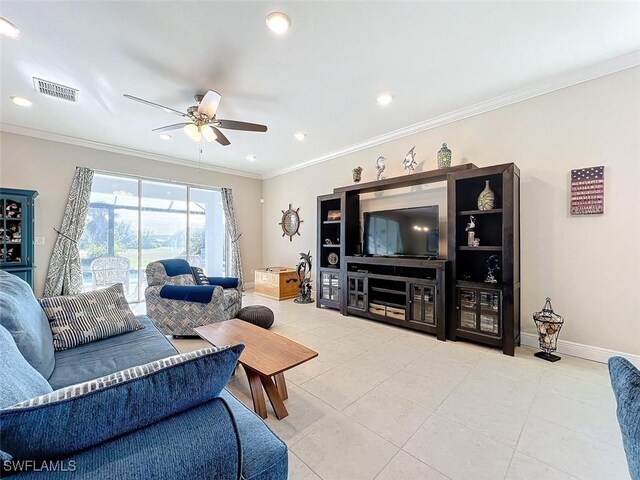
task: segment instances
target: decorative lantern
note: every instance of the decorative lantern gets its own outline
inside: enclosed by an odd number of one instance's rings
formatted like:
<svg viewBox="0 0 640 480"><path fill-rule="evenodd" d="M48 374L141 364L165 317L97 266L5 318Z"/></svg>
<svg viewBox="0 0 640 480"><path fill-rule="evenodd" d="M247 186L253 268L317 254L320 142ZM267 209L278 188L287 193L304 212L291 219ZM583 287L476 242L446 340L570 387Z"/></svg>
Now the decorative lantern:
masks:
<svg viewBox="0 0 640 480"><path fill-rule="evenodd" d="M451 166L451 162L452 154L451 150L448 148L446 143L443 143L441 148L438 152L437 156L438 166L439 169L443 168L447 168Z"/></svg>
<svg viewBox="0 0 640 480"><path fill-rule="evenodd" d="M562 358L551 353L556 351L559 333L564 322L564 318L554 312L551 303L551 299L547 297L542 310L533 314L533 318L535 322L539 336L539 346L542 351L534 354L537 357L554 363Z"/></svg>

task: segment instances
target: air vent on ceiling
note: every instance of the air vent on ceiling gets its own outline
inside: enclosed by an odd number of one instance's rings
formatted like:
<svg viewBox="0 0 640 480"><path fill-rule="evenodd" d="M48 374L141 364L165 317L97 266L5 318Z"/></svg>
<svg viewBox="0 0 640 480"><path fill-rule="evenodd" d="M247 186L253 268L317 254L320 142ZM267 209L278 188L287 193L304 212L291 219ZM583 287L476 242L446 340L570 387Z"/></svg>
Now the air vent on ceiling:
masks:
<svg viewBox="0 0 640 480"><path fill-rule="evenodd" d="M74 103L78 101L79 90L34 77L33 78L35 88L39 93L56 98L66 100Z"/></svg>

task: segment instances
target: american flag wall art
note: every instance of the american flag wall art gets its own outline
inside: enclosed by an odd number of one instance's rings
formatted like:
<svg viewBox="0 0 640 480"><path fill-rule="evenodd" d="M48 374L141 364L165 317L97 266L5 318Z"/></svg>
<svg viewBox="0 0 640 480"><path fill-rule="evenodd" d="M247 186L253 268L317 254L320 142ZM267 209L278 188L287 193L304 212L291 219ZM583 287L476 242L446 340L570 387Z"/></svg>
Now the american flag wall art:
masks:
<svg viewBox="0 0 640 480"><path fill-rule="evenodd" d="M604 166L599 166L589 168L575 169L571 171L571 202L570 211L571 215L596 215L604 213Z"/></svg>

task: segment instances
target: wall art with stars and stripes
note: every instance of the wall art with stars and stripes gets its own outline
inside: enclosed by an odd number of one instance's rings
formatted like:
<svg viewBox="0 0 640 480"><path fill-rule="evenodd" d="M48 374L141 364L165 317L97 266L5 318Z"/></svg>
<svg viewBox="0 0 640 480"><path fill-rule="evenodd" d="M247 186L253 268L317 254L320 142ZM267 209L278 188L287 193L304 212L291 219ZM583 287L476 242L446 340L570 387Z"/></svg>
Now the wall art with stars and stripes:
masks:
<svg viewBox="0 0 640 480"><path fill-rule="evenodd" d="M604 166L593 167L571 170L571 200L570 211L571 215L598 215L604 213Z"/></svg>

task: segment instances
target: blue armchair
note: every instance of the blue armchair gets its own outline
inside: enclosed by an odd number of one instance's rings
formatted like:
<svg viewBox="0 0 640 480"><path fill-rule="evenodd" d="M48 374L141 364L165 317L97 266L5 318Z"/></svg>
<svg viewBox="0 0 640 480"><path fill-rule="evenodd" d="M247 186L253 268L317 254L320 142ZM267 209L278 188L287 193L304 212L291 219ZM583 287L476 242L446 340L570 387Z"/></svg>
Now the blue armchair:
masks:
<svg viewBox="0 0 640 480"><path fill-rule="evenodd" d="M146 273L148 286L145 291L148 316L164 335L191 336L195 335L193 328L234 318L242 306L242 293L237 279L209 277L210 285L197 285L190 266L185 259L169 259L150 263L146 269Z"/></svg>

